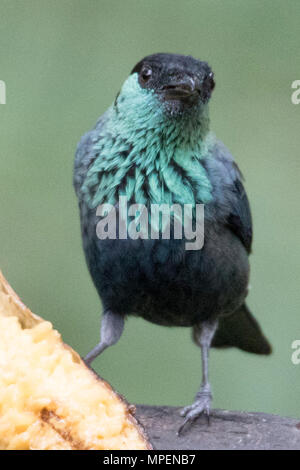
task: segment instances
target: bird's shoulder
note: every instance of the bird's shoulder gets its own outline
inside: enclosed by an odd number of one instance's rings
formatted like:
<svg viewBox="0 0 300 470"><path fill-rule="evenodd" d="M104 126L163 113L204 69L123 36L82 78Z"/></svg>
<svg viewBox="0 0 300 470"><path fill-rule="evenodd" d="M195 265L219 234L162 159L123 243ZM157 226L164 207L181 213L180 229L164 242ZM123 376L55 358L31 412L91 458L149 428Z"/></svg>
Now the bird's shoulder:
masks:
<svg viewBox="0 0 300 470"><path fill-rule="evenodd" d="M230 152L221 141L216 141L210 157L206 159L204 163L210 179L213 189L213 195L212 212L214 217L216 217L229 227L241 241L249 254L251 250L252 238L252 217L249 202L244 185L244 178L239 168Z"/></svg>
<svg viewBox="0 0 300 470"><path fill-rule="evenodd" d="M85 179L87 173L90 167L97 157L98 156L97 149L97 145L101 139L101 136L105 128L107 122L109 118L109 109L99 118L96 124L92 130L84 134L81 138L77 146L75 154L74 166L73 175L73 184L77 195L80 199L80 190Z"/></svg>

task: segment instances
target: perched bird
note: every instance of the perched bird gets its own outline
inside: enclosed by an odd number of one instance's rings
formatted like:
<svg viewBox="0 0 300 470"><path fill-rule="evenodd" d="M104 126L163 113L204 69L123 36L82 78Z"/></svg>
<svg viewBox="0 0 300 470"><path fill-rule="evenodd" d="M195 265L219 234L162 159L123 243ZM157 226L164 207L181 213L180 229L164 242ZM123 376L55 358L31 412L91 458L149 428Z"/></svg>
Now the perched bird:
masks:
<svg viewBox="0 0 300 470"><path fill-rule="evenodd" d="M257 354L269 354L272 348L244 302L248 292L249 270L248 256L251 250L252 234L251 214L242 176L229 151L210 131L208 105L214 86L214 75L208 64L189 56L160 53L145 57L133 69L110 108L100 117L94 129L83 136L76 151L74 171L74 184L79 203L83 246L90 273L103 305L100 343L84 358L89 365L106 347L116 343L121 336L126 315L137 315L158 325L191 327L194 340L202 351L202 383L194 403L182 410L183 422L179 431L203 413L209 414L212 396L208 375L208 359L210 347L235 347ZM109 203L119 212L119 196L126 196L129 204L143 204L148 208L154 204L188 204L194 208L199 204L204 204L204 243L201 249L187 250L184 238L121 237L101 238L97 234L98 216L96 212L99 204Z"/></svg>

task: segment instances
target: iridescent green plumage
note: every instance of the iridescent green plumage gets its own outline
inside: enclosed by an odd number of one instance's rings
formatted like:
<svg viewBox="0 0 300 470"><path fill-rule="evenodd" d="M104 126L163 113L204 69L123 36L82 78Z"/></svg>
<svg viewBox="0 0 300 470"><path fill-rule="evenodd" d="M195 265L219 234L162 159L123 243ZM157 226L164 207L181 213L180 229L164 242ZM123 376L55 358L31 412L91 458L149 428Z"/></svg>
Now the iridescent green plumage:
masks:
<svg viewBox="0 0 300 470"><path fill-rule="evenodd" d="M214 143L214 137L208 130L207 107L196 108L184 116L166 118L155 94L150 90L143 89L139 86L136 72L126 80L113 106L109 108L105 125L99 131L98 139L93 148L93 153L97 156L89 169L82 189L86 203L93 209L103 202L115 205L120 195L126 196L128 200L143 204L153 203L158 204L187 204L206 203L211 200L211 184L200 160L208 156Z"/></svg>

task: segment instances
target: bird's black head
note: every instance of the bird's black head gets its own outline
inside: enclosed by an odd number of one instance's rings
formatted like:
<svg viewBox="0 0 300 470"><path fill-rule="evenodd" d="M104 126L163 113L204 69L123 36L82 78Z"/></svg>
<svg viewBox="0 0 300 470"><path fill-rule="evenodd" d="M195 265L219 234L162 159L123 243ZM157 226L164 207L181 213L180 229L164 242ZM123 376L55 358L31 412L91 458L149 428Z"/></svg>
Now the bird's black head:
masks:
<svg viewBox="0 0 300 470"><path fill-rule="evenodd" d="M188 108L207 103L215 86L214 79L214 74L207 63L196 59L190 56L162 53L157 53L146 57L136 64L131 73L137 73L140 86L145 89L152 90L164 103L167 110L181 112Z"/></svg>

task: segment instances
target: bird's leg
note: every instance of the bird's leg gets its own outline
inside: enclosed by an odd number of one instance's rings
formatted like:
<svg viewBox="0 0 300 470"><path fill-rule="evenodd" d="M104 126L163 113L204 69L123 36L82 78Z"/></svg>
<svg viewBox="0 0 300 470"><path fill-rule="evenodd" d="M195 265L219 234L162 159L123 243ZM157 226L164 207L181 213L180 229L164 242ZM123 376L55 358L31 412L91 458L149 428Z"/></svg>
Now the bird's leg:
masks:
<svg viewBox="0 0 300 470"><path fill-rule="evenodd" d="M108 347L116 343L120 338L122 334L124 327L124 316L115 313L110 310L105 310L102 317L101 326L100 342L88 353L84 360L87 365L90 365L93 360L99 355Z"/></svg>
<svg viewBox="0 0 300 470"><path fill-rule="evenodd" d="M212 340L218 324L216 320L212 321L208 321L194 327L193 334L194 341L201 347L202 363L202 381L201 386L193 404L184 408L181 413L185 418L177 433L180 434L183 429L187 424L192 422L203 413L205 412L209 421L210 406L212 398L211 389L209 381L208 367L209 357L209 351Z"/></svg>

